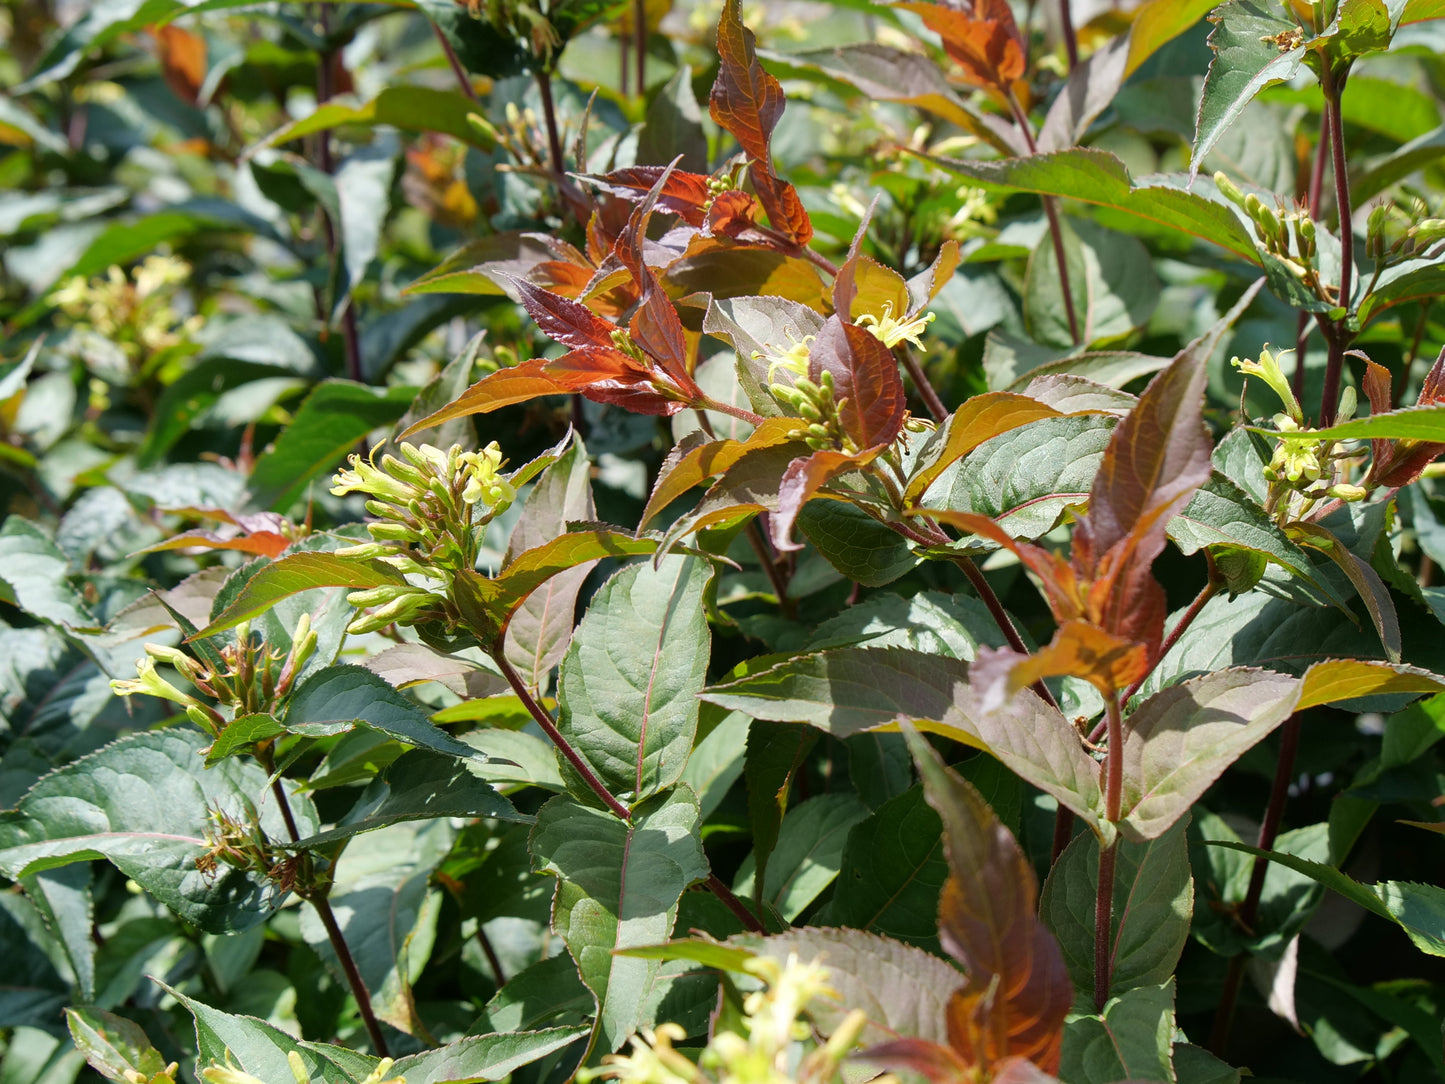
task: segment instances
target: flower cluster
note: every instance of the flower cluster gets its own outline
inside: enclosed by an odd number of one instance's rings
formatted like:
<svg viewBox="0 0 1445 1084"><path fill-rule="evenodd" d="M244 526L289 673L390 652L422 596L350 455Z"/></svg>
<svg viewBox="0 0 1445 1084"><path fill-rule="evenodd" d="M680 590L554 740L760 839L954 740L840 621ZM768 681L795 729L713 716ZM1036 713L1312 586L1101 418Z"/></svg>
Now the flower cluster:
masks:
<svg viewBox="0 0 1445 1084"><path fill-rule="evenodd" d="M818 962L803 963L792 953L785 963L766 957L752 958L743 967L766 985L745 998L740 1031L721 1031L714 1035L695 1063L673 1045L686 1037L680 1026L666 1022L632 1039L630 1053L606 1057L603 1068L578 1075L583 1081L605 1076L629 1084L822 1084L835 1078L842 1060L858 1045L867 1016L859 1009L848 1013L824 1044L806 1052L804 1046L813 1032L804 1018L811 1004L821 998L836 999L837 995L828 985L829 970Z"/></svg>
<svg viewBox="0 0 1445 1084"><path fill-rule="evenodd" d="M170 256L154 255L147 258L129 276L118 266L110 266L104 277L91 280L78 276L65 281L51 297L54 302L74 323L78 331L93 333L118 347L132 365L140 362L150 355L178 345L200 328L200 316L181 317L173 304L180 287L190 280L191 268L184 260Z"/></svg>
<svg viewBox="0 0 1445 1084"><path fill-rule="evenodd" d="M401 459L386 453L377 464L352 454L349 467L337 472L331 493L338 496L357 492L367 497L366 508L377 519L366 526L373 542L338 550L337 556L379 560L412 579L352 593L347 599L355 608L375 608L353 620L347 631L358 634L377 630L394 623L413 623L445 602L445 592L459 571L474 569L488 523L516 499L516 489L502 472L503 456L495 441L480 451L464 451L459 444L443 450L427 444L400 443Z"/></svg>
<svg viewBox="0 0 1445 1084"><path fill-rule="evenodd" d="M275 703L289 694L300 672L316 651L317 634L311 627L309 614L300 616L289 647L283 651L251 636L248 622L237 627L235 640L217 649L218 663L205 663L176 648L150 643L145 644L146 655L137 661L137 678L111 680L110 687L118 696L150 695L178 704L192 721L217 737L229 720L214 708L169 683L155 668L158 661L169 665L199 691L229 710L231 718L273 710Z"/></svg>

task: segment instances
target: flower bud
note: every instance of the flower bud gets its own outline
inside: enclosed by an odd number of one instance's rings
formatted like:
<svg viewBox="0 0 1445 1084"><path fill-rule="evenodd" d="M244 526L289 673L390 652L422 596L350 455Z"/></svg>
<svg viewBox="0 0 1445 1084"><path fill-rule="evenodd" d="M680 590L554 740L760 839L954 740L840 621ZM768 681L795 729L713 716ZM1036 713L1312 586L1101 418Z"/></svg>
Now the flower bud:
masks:
<svg viewBox="0 0 1445 1084"><path fill-rule="evenodd" d="M379 630L395 622L404 624L432 602L432 596L424 591L399 597L381 607L355 619L347 626L347 633L359 635Z"/></svg>
<svg viewBox="0 0 1445 1084"><path fill-rule="evenodd" d="M1348 502L1357 502L1364 499L1368 496L1368 491L1361 486L1344 483L1339 483L1332 487L1328 491L1329 496Z"/></svg>
<svg viewBox="0 0 1445 1084"><path fill-rule="evenodd" d="M348 604L357 608L364 608L389 603L397 599L420 592L425 593L422 589L409 584L387 584L376 587L352 592L347 595Z"/></svg>
<svg viewBox="0 0 1445 1084"><path fill-rule="evenodd" d="M1213 178L1217 188L1224 197L1238 206L1245 209L1245 194L1221 171L1216 171Z"/></svg>

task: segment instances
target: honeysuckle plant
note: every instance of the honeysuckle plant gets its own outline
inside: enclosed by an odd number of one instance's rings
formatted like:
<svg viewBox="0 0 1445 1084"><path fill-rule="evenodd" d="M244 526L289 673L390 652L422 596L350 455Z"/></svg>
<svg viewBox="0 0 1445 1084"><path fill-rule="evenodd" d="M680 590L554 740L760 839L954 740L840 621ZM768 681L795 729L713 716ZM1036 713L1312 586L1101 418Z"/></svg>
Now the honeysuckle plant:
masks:
<svg viewBox="0 0 1445 1084"><path fill-rule="evenodd" d="M63 28L41 4L0 15L0 355L0 877L0 1079L438 1084L457 1080L820 1083L898 1073L945 1084L1424 1080L1445 1076L1432 957L1445 954L1440 858L1445 531L1436 484L1445 437L1439 56L1445 9L1431 0L1151 0L1084 17L1083 5L976 0L836 5L803 18L785 4L406 1L402 3L97 5Z"/></svg>

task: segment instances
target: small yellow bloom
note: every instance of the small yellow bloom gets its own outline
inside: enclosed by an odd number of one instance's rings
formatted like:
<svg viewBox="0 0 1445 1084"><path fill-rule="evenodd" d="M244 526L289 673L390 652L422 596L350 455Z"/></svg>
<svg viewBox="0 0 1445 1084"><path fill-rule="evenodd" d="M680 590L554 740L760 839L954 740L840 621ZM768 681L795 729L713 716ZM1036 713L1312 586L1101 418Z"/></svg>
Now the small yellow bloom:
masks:
<svg viewBox="0 0 1445 1084"><path fill-rule="evenodd" d="M817 336L807 334L800 339L795 338L793 330L787 329L788 349L776 354L753 352L753 358L767 360L770 364L766 379L769 384L774 383L776 371L781 368L792 375L794 379L806 376L809 369L810 345Z"/></svg>
<svg viewBox="0 0 1445 1084"><path fill-rule="evenodd" d="M884 314L881 319L870 314L865 314L857 319L857 325L865 328L890 349L905 341L910 342L921 350L927 349L920 337L923 332L937 316L932 312L905 322L895 319L892 314L892 302L884 302Z"/></svg>

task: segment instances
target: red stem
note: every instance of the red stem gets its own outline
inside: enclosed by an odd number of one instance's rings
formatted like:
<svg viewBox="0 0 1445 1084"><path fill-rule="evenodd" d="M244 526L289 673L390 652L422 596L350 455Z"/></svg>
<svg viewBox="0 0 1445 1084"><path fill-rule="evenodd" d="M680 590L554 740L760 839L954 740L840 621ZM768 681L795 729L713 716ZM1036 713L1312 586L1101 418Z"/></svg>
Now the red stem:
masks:
<svg viewBox="0 0 1445 1084"><path fill-rule="evenodd" d="M1079 62L1077 40L1072 18L1070 0L1060 0L1059 8L1060 12L1061 28L1070 71L1077 67Z"/></svg>
<svg viewBox="0 0 1445 1084"><path fill-rule="evenodd" d="M1060 285L1072 342L1077 346L1082 342L1068 271L1061 222L1059 218L1056 201L1051 197L1041 197L1049 228L1060 277ZM1030 156L1037 155L1037 146L1029 119L1014 94L1010 91L1006 95L1017 126L1023 137ZM1067 0L1063 0L1063 9L1067 12Z"/></svg>
<svg viewBox="0 0 1445 1084"><path fill-rule="evenodd" d="M905 344L901 344L893 349L896 356L913 382L926 407L934 419L941 424L949 418L949 411L924 371L921 364Z"/></svg>
<svg viewBox="0 0 1445 1084"><path fill-rule="evenodd" d="M1096 899L1095 936L1094 998L1096 1010L1102 1012L1108 1000L1111 983L1112 957L1112 899L1118 843L1117 837L1111 845L1100 851ZM1106 698L1106 714L1108 737L1105 765L1105 816L1115 826L1122 816L1123 751L1122 718L1117 694Z"/></svg>

